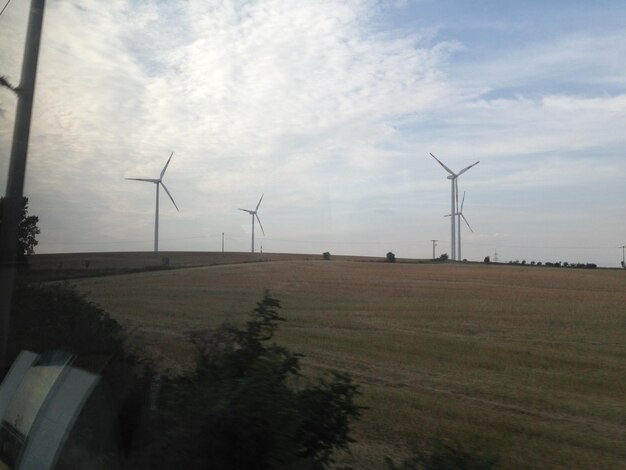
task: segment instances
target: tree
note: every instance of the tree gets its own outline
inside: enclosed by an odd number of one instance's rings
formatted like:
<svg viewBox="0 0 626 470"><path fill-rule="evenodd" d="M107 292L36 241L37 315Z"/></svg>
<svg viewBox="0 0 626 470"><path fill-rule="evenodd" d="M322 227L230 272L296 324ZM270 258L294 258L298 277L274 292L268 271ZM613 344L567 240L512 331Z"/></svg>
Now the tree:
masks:
<svg viewBox="0 0 626 470"><path fill-rule="evenodd" d="M26 261L26 257L34 253L34 248L38 243L36 237L40 232L38 225L39 218L36 216L28 216L28 198L23 196L22 203L22 208L20 216L20 222L18 230L17 253L17 261L22 263ZM4 198L0 198L0 225L2 224L4 211Z"/></svg>
<svg viewBox="0 0 626 470"><path fill-rule="evenodd" d="M395 254L393 252L389 252L386 254L386 258L388 262L394 262L396 261Z"/></svg>
<svg viewBox="0 0 626 470"><path fill-rule="evenodd" d="M448 260L448 256L447 253L443 253L436 259L439 261L444 262Z"/></svg>
<svg viewBox="0 0 626 470"><path fill-rule="evenodd" d="M323 253L323 259L326 260L330 260L331 256L330 251L329 253L328 251Z"/></svg>
<svg viewBox="0 0 626 470"><path fill-rule="evenodd" d="M483 262L486 264L489 264L490 262L490 258L491 257L487 256L485 257Z"/></svg>
<svg viewBox="0 0 626 470"><path fill-rule="evenodd" d="M350 423L359 416L360 408L354 402L359 390L346 373L331 373L316 380L306 379L300 374L299 355L271 342L280 322L285 320L277 313L281 303L266 291L243 328L225 325L218 329L194 332L189 336L197 350L195 370L185 375L163 379L159 400L159 409L152 419L156 426L152 427L150 459L131 463L131 467L155 468L252 469L288 468L293 469L325 469L333 462L332 451L344 448L350 443Z"/></svg>

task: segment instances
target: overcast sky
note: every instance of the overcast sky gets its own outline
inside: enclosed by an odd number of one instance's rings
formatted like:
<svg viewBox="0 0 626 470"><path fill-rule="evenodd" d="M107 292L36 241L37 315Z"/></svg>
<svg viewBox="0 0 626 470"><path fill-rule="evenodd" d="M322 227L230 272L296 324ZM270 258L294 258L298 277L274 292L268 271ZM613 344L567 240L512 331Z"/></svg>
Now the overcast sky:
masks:
<svg viewBox="0 0 626 470"><path fill-rule="evenodd" d="M626 1L468 1L266 0L251 1L49 0L45 14L26 182L31 213L40 216L39 252L150 251L153 243L155 197L153 184L124 180L128 177L157 178L171 151L175 152L164 180L180 209L179 213L161 191L160 249L220 251L224 231L227 251L250 250L250 216L236 208L253 208L264 192L259 212L266 236L257 231L257 246L268 252L332 253L427 258L432 255L431 239L438 239L437 255L450 250L450 183L444 170L428 155L430 151L455 171L481 160L458 180L460 192L467 191L464 212L475 233L464 227L462 258L481 260L497 251L499 260L594 262L604 266L619 266L626 237ZM0 74L19 83L28 1L13 0L0 19ZM0 188L4 194L16 99L8 89L0 89Z"/></svg>

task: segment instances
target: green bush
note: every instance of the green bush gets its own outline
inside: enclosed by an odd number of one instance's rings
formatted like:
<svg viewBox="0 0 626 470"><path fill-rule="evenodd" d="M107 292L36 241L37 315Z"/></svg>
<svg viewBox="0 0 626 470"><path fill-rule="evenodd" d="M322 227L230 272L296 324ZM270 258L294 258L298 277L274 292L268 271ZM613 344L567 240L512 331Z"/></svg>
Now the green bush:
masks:
<svg viewBox="0 0 626 470"><path fill-rule="evenodd" d="M12 355L16 356L19 351L25 349L40 353L50 350L60 350L81 355L114 355L121 351L123 343L122 327L103 310L87 300L73 288L67 284L60 285L56 284L27 284L20 282L16 287L13 306L11 344Z"/></svg>
<svg viewBox="0 0 626 470"><path fill-rule="evenodd" d="M395 262L396 260L395 254L393 252L389 252L386 254L386 258L388 262Z"/></svg>
<svg viewBox="0 0 626 470"><path fill-rule="evenodd" d="M79 468L83 466L74 460L78 456L91 455L92 468L103 468L95 463L118 459L117 452L126 457L133 446L140 420L146 406L149 389L153 374L152 368L138 360L124 350L124 338L121 326L102 309L89 301L68 284L28 284L20 280L16 285L13 303L9 347L9 358L11 363L21 350L29 350L40 354L49 351L64 351L77 355L76 364L90 371L97 371L101 378L100 385L89 399L83 413L77 420L63 452L62 461L75 462L63 468ZM103 393L110 413L105 423L95 419L92 400ZM95 428L105 428L110 425L116 442L106 452Z"/></svg>
<svg viewBox="0 0 626 470"><path fill-rule="evenodd" d="M468 448L456 442L442 439L434 439L427 450L419 451L413 456L404 460L401 464L397 465L389 457L385 458L385 462L389 470L491 470L497 467L497 457L484 453L477 449L473 448Z"/></svg>
<svg viewBox="0 0 626 470"><path fill-rule="evenodd" d="M323 255L323 259L326 260L330 260L331 256L330 252L324 252Z"/></svg>
<svg viewBox="0 0 626 470"><path fill-rule="evenodd" d="M155 427L150 461L133 462L133 467L154 468L268 469L273 468L311 469L325 468L333 463L332 455L335 450L345 448L351 441L349 424L359 416L360 409L354 401L359 392L347 374L331 373L316 380L308 380L300 375L299 355L271 342L280 322L285 321L278 313L281 304L266 291L243 328L225 325L218 329L195 332L189 336L197 349L196 370L182 376L164 380L159 401L159 409L152 420L162 428Z"/></svg>

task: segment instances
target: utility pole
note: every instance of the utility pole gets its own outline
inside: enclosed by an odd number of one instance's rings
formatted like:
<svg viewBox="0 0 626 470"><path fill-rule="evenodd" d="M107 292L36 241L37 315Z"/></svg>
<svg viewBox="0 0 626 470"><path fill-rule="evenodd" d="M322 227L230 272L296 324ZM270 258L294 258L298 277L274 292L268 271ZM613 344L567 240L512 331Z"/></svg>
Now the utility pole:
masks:
<svg viewBox="0 0 626 470"><path fill-rule="evenodd" d="M622 267L625 267L626 269L626 245L622 245L620 248L622 249L623 253Z"/></svg>
<svg viewBox="0 0 626 470"><path fill-rule="evenodd" d="M436 259L435 249L437 245L436 242L439 240L433 240L435 239L431 240L432 244L432 251L433 249L432 259Z"/></svg>
<svg viewBox="0 0 626 470"><path fill-rule="evenodd" d="M222 255L224 255L224 232L222 232Z"/></svg>
<svg viewBox="0 0 626 470"><path fill-rule="evenodd" d="M9 366L8 361L9 330L11 321L11 306L15 277L18 230L22 211L22 202L30 129L36 75L44 10L46 0L31 0L29 19L25 45L20 84L17 88L13 87L3 77L0 84L13 90L17 96L16 114L4 205L4 211L0 234L0 342L0 374Z"/></svg>
<svg viewBox="0 0 626 470"><path fill-rule="evenodd" d="M496 248L494 255L494 262L497 263L498 261L498 255L497 250Z"/></svg>

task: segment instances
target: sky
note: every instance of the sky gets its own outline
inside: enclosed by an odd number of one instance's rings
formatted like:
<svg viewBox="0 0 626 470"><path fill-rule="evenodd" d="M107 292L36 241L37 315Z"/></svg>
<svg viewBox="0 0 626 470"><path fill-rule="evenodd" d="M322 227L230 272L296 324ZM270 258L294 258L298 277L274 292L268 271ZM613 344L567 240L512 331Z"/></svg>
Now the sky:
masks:
<svg viewBox="0 0 626 470"><path fill-rule="evenodd" d="M163 180L181 211L160 191L160 250L220 251L223 232L226 251L250 251L251 217L237 208L253 209L263 193L259 214L265 233L256 228L257 251L384 256L390 250L400 258L431 258L433 238L437 240L436 254L450 253L450 182L430 152L455 171L481 161L459 178L459 193L466 193L464 213L474 232L463 226L462 258L480 261L486 256L503 261L569 261L619 267L626 233L626 1L581 1L321 0L171 1L155 0L47 0L35 96L25 191L30 200L29 213L40 216L38 253L153 250L155 185L123 178L157 178L172 150L174 155ZM29 1L13 0L0 18L0 73L16 85L19 81ZM0 191L5 192L16 100L10 90L0 88Z"/></svg>

